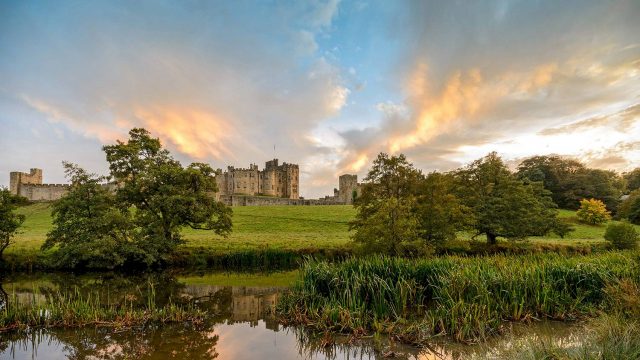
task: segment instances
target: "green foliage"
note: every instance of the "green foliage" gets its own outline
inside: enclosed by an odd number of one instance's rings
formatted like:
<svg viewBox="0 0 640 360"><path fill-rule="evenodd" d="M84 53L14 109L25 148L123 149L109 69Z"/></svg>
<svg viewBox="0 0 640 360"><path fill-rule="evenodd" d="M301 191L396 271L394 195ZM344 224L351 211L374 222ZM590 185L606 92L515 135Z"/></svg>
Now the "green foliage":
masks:
<svg viewBox="0 0 640 360"><path fill-rule="evenodd" d="M625 219L634 224L640 225L640 188L630 193L628 197L620 204L617 214L617 218Z"/></svg>
<svg viewBox="0 0 640 360"><path fill-rule="evenodd" d="M608 241L617 249L631 249L636 248L639 239L639 235L634 226L626 222L611 222L607 227L605 233L604 238Z"/></svg>
<svg viewBox="0 0 640 360"><path fill-rule="evenodd" d="M363 183L361 196L356 201L354 205L357 211L356 217L350 224L350 229L356 229L353 239L361 251L397 255L402 253L404 248L415 249L415 243L419 239L418 222L414 214L417 189L421 175L406 159L404 155L392 156L382 153L377 157Z"/></svg>
<svg viewBox="0 0 640 360"><path fill-rule="evenodd" d="M25 220L25 216L21 214L16 214L17 205L21 202L22 198L14 195L6 188L0 188L0 261L2 261L4 250L12 243L12 239L16 234L19 228Z"/></svg>
<svg viewBox="0 0 640 360"><path fill-rule="evenodd" d="M603 201L610 210L615 210L624 189L624 181L619 175L612 171L588 168L578 161L557 156L535 156L525 160L519 165L517 175L520 180L539 181L543 182L545 188L551 192L552 199L559 207L569 209L578 209L580 199L593 198Z"/></svg>
<svg viewBox="0 0 640 360"><path fill-rule="evenodd" d="M439 334L447 334L461 341L475 341L497 333L505 321L527 321L537 318L567 320L594 313L596 309L607 309L610 304L606 289L620 280L636 280L640 274L635 253L606 253L599 255L569 257L553 254L518 256L498 256L478 258L443 257L432 259L412 260L384 257L356 258L340 263L306 262L301 270L301 280L279 304L279 312L290 319L297 319L297 323L310 324L322 330L389 332L404 340L420 342Z"/></svg>
<svg viewBox="0 0 640 360"><path fill-rule="evenodd" d="M524 182L516 178L508 169L499 156L495 153L491 153L485 157L475 161L466 167L457 171L456 176L456 191L463 203L471 209L473 214L472 225L476 236L485 234L489 243L496 243L498 237L504 237L510 239L524 239L530 236L541 236L553 231L565 235L569 228L561 223L557 216L558 212L555 205L549 195L540 182Z"/></svg>
<svg viewBox="0 0 640 360"><path fill-rule="evenodd" d="M592 225L599 225L605 223L611 219L611 215L602 201L595 199L583 199L580 203L580 207L576 213L579 220L584 223Z"/></svg>
<svg viewBox="0 0 640 360"><path fill-rule="evenodd" d="M640 189L640 168L635 168L635 169L629 172L623 174L623 178L624 178L626 182L626 186L628 191L632 191Z"/></svg>
<svg viewBox="0 0 640 360"><path fill-rule="evenodd" d="M406 249L410 253L419 239L418 230L418 224L412 212L412 204L391 197L377 200L372 206L375 206L376 211L371 213L367 218L359 221L357 230L353 237L354 241L359 247L360 252L380 253L396 255L403 255Z"/></svg>
<svg viewBox="0 0 640 360"><path fill-rule="evenodd" d="M453 178L451 175L432 172L425 177L419 184L416 209L420 230L420 236L428 242L426 243L442 245L446 241L455 240L457 232L466 227L469 221L470 213L470 209L461 204L461 202L453 193Z"/></svg>
<svg viewBox="0 0 640 360"><path fill-rule="evenodd" d="M90 174L76 165L68 163L63 163L66 175L71 180L71 189L67 194L53 204L52 216L53 220L53 227L47 235L47 239L41 248L45 250L57 247L54 259L54 266L73 268L101 268L112 269L123 265L127 257L126 251L134 249L130 244L135 240L129 212L120 210L116 206L115 196L100 184L105 178Z"/></svg>
<svg viewBox="0 0 640 360"><path fill-rule="evenodd" d="M148 131L136 127L129 132L130 138L126 143L122 142L104 147L111 175L119 185L116 191L116 199L122 212L133 207L132 221L138 230L140 238L139 243L142 250L156 261L164 259L164 255L171 253L183 241L180 235L180 229L186 226L196 229L211 230L216 234L226 236L231 232L231 209L215 199L213 195L217 190L213 170L208 164L194 163L184 169L178 161L172 158L167 150L162 148L159 139L151 137Z"/></svg>
<svg viewBox="0 0 640 360"><path fill-rule="evenodd" d="M49 249L59 245L55 262L58 266L69 267L112 268L134 264L148 266L164 263L182 242L181 229L185 227L202 230L209 230L218 235L227 236L231 230L231 209L215 199L216 186L213 169L206 164L196 163L184 168L163 149L158 138L152 138L145 129L132 129L129 141L104 147L114 183L107 185L115 189L115 194L102 184L107 178L88 174L75 165L64 164L72 183L72 190L56 203L53 208L54 226L48 235L43 248Z"/></svg>

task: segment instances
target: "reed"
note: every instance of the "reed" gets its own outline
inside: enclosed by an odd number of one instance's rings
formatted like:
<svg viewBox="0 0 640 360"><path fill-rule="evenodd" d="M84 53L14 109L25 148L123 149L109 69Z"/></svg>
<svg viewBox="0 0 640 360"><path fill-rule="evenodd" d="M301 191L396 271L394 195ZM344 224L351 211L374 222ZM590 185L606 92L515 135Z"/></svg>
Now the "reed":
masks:
<svg viewBox="0 0 640 360"><path fill-rule="evenodd" d="M300 279L278 306L285 322L310 325L321 329L342 332L374 332L391 333L408 342L420 342L432 336L446 334L459 341L474 342L500 332L505 321L530 321L543 318L569 320L591 315L608 306L606 287L623 279L637 279L640 272L638 254L634 252L609 252L594 255L567 257L556 254L535 254L519 256L498 255L478 258L450 257L414 260L385 257L360 258L332 264L326 262L308 261L303 264Z"/></svg>
<svg viewBox="0 0 640 360"><path fill-rule="evenodd" d="M33 327L77 327L89 325L120 327L126 327L150 323L201 322L206 314L191 303L180 304L169 301L165 306L157 306L155 299L155 289L151 285L144 302L140 303L136 297L125 298L118 302L110 302L104 303L98 293L82 295L78 289L72 292L65 293L41 294L36 289L26 298L16 293L9 294L7 303L0 311L0 332Z"/></svg>

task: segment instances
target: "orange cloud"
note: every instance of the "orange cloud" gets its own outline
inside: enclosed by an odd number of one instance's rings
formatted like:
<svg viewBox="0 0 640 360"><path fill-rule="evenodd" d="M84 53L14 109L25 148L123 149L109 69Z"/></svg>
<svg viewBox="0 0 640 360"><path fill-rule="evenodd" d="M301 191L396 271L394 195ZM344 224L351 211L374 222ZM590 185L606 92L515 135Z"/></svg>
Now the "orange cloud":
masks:
<svg viewBox="0 0 640 360"><path fill-rule="evenodd" d="M204 159L212 156L217 159L232 157L232 153L224 143L236 132L228 123L216 117L209 112L195 109L157 106L158 107L138 108L133 112L135 117L141 125L165 141L175 145L180 152L198 159Z"/></svg>

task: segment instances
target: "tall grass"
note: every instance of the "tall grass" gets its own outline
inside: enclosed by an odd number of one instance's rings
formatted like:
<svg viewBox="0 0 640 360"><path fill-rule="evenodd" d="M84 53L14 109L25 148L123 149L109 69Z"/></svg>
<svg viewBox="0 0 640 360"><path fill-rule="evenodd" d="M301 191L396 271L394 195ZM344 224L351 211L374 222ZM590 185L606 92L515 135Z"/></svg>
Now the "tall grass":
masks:
<svg viewBox="0 0 640 360"><path fill-rule="evenodd" d="M346 332L371 331L393 333L407 342L418 342L433 335L446 334L460 341L473 342L499 332L505 321L527 321L543 318L570 320L594 313L607 305L605 288L619 279L638 279L640 268L637 253L625 252L572 257L550 254L515 256L502 255L478 258L449 257L415 260L384 257L353 259L337 264L309 261L303 264L300 280L280 303L279 312L291 323L306 324L327 330Z"/></svg>
<svg viewBox="0 0 640 360"><path fill-rule="evenodd" d="M121 327L145 324L151 322L165 323L180 322L200 322L204 317L205 313L190 303L180 304L169 301L165 306L156 306L155 289L151 286L142 305L135 296L130 298L125 297L122 301L104 303L98 293L84 295L76 288L74 292L47 294L41 294L36 291L29 295L29 300L19 296L15 292L9 295L8 302L0 311L0 332L29 327L76 327L88 325L95 325Z"/></svg>

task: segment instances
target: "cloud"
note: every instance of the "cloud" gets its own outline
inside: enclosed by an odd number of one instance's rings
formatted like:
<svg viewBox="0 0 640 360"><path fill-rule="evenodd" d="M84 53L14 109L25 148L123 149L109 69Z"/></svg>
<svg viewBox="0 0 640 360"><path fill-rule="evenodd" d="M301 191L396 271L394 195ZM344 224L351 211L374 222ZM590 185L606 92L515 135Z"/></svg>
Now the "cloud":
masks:
<svg viewBox="0 0 640 360"><path fill-rule="evenodd" d="M331 21L337 14L339 2L331 0L275 5L244 3L181 3L168 2L143 3L115 2L96 4L44 3L34 6L18 2L5 9L0 42L3 52L0 68L3 95L21 100L26 107L37 111L50 122L63 125L75 133L106 143L123 138L131 127L144 126L186 160L210 161L218 166L264 161L275 155L291 162L299 162L314 154L315 148L306 138L319 123L338 114L346 106L351 91L343 79L339 66L325 58L318 51L317 36L330 36ZM271 150L275 143L279 151L275 154Z"/></svg>
<svg viewBox="0 0 640 360"><path fill-rule="evenodd" d="M341 132L346 144L342 165L344 169L363 170L378 152L405 153L421 168L448 170L496 149L510 159L568 149L572 156L583 155L601 146L611 147L612 142L640 135L636 122L640 92L637 83L640 79L640 50L627 45L634 31L640 31L640 26L634 23L616 23L615 18L631 19L639 9L630 1L614 6L591 4L574 14L571 6L550 9L551 3L515 3L506 8L495 8L479 3L468 5L421 2L407 10L405 26L394 35L406 37L408 46L403 56L404 64L397 70L405 98L401 105L408 110L402 114L385 112L378 126ZM575 135L570 138L555 136L594 126L606 127L598 134ZM595 30L599 28L597 24L608 24L610 31L604 35ZM618 133L606 139L589 139L593 135L607 138L614 128ZM485 20L494 13L499 15L496 23ZM593 18L600 11L601 17Z"/></svg>
<svg viewBox="0 0 640 360"><path fill-rule="evenodd" d="M558 127L544 129L537 134L543 135L554 135L566 133L571 133L588 130L600 127L614 127L617 131L624 132L630 130L637 121L640 121L640 104L636 104L614 113L601 116L591 117L587 119L578 121L570 124Z"/></svg>
<svg viewBox="0 0 640 360"><path fill-rule="evenodd" d="M264 161L274 156L301 165L303 195L310 197L331 193L339 174L352 171L362 176L378 152L404 153L422 169L449 170L495 149L509 160L537 154L558 153L585 159L594 165L624 167L638 161L636 148L624 145L639 137L640 51L638 43L640 4L636 1L602 2L598 1L482 2L466 3L427 1L401 3L343 4L335 0L313 0L284 3L226 2L114 2L3 2L0 7L0 131L19 129L21 134L5 141L3 149L19 148L36 137L28 128L42 126L40 134L60 132L67 141L51 142L49 162L57 163L82 151L90 138L96 146L124 137L131 126L147 127L184 161L207 161L218 167ZM101 153L94 160L104 162Z"/></svg>

